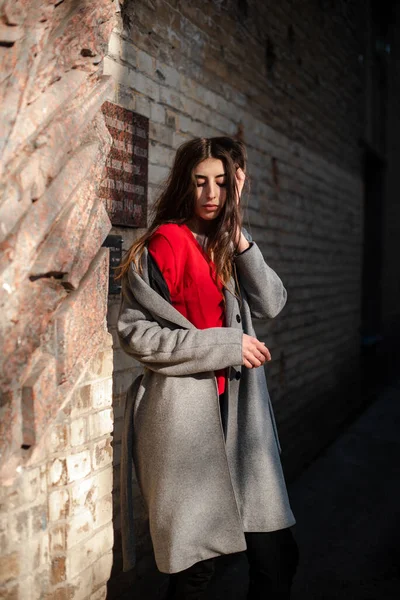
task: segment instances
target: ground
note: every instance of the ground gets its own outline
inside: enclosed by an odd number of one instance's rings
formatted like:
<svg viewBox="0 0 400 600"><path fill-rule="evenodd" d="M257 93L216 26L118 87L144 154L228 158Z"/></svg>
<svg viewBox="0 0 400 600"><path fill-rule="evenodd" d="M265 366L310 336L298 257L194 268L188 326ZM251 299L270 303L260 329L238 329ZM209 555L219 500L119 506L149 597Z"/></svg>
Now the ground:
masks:
<svg viewBox="0 0 400 600"><path fill-rule="evenodd" d="M400 377L390 385L385 387L376 400L289 488L292 505L297 521L294 531L300 548L301 557L293 588L292 600L398 600L400 594L400 382ZM221 558L219 568L221 577L215 581L210 598L214 600L244 600L246 596L247 577L245 556L233 556Z"/></svg>

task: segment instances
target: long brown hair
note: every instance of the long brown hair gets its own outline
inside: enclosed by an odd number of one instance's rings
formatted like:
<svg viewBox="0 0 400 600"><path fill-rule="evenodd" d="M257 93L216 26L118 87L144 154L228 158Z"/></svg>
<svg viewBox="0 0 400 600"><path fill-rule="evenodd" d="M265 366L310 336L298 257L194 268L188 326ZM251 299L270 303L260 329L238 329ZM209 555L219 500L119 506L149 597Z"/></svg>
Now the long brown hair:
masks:
<svg viewBox="0 0 400 600"><path fill-rule="evenodd" d="M246 170L247 154L243 143L228 137L214 137L212 138L197 138L185 143L178 148L172 168L163 190L153 208L151 224L146 233L133 243L118 269L117 278L123 277L133 261L136 270L141 271L141 257L148 240L159 226L166 223L184 223L193 217L196 198L196 180L194 174L195 167L204 160L210 158L220 159L224 165L226 186L226 199L220 214L211 224L206 251L215 264L217 277L226 285L232 274L232 262L233 254L237 249L236 232L242 221L242 210L236 199L237 190L236 175L237 167Z"/></svg>

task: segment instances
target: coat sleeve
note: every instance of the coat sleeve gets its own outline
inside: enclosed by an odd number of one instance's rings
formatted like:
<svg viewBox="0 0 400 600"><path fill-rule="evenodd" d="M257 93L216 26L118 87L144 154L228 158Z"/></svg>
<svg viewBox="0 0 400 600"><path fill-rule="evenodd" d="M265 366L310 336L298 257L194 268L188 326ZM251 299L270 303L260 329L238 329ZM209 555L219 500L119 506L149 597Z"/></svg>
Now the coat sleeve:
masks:
<svg viewBox="0 0 400 600"><path fill-rule="evenodd" d="M165 375L176 376L187 375L217 370L242 364L242 331L234 328L223 327L212 328L201 330L194 328L188 329L163 327L153 319L150 313L136 301L129 284L129 279L124 279L122 289L122 300L117 325L117 329L122 349L148 368Z"/></svg>
<svg viewBox="0 0 400 600"><path fill-rule="evenodd" d="M265 262L261 252L256 243L252 242L248 233L244 231L245 236L251 244L249 248L242 253L236 256L235 263L237 269L239 281L246 293L248 299L252 317L260 319L265 318L273 318L278 315L285 305L287 298L287 292L281 280L274 270Z"/></svg>

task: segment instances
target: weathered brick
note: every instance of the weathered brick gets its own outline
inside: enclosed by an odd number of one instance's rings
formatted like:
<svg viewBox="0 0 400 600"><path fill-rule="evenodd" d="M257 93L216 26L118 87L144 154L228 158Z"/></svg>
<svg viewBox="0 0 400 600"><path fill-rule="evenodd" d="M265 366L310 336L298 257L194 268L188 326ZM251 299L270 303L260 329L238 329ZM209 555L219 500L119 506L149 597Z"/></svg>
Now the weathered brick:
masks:
<svg viewBox="0 0 400 600"><path fill-rule="evenodd" d="M94 525L93 507L90 503L85 510L72 518L68 523L66 531L66 547L68 550L90 536L96 528Z"/></svg>
<svg viewBox="0 0 400 600"><path fill-rule="evenodd" d="M168 65L163 63L157 62L156 67L157 70L160 75L160 77L164 84L176 90L179 90L180 82L180 75L178 71L174 68Z"/></svg>
<svg viewBox="0 0 400 600"><path fill-rule="evenodd" d="M110 495L104 496L97 501L95 505L94 516L95 524L98 529L112 520L113 511L113 507L112 494L108 494Z"/></svg>
<svg viewBox="0 0 400 600"><path fill-rule="evenodd" d="M20 586L17 584L11 584L4 587L0 587L0 599L3 600L20 600L21 596L20 595Z"/></svg>
<svg viewBox="0 0 400 600"><path fill-rule="evenodd" d="M58 524L60 525L55 525L50 528L49 533L49 547L51 555L62 553L66 548L66 524Z"/></svg>
<svg viewBox="0 0 400 600"><path fill-rule="evenodd" d="M113 562L113 558L112 551L100 557L94 564L92 568L93 568L93 585L95 589L102 584L106 583L110 576Z"/></svg>
<svg viewBox="0 0 400 600"><path fill-rule="evenodd" d="M110 334L110 347L96 354L91 360L86 373L85 374L85 382L87 382L93 379L93 380L105 378L112 376L113 370L112 338Z"/></svg>
<svg viewBox="0 0 400 600"><path fill-rule="evenodd" d="M106 466L112 463L112 459L113 453L111 443L111 439L107 437L107 439L96 442L93 446L92 453L92 457L93 465L94 469L98 469Z"/></svg>
<svg viewBox="0 0 400 600"><path fill-rule="evenodd" d="M61 555L52 559L51 566L51 584L54 585L65 581L66 577L66 555Z"/></svg>
<svg viewBox="0 0 400 600"><path fill-rule="evenodd" d="M89 429L91 440L108 434L112 431L113 427L113 416L112 409L107 409L91 414L89 417Z"/></svg>
<svg viewBox="0 0 400 600"><path fill-rule="evenodd" d="M92 385L91 390L92 404L93 408L99 409L111 406L112 402L112 379L113 378L109 377L93 384ZM112 351L107 358L112 361Z"/></svg>
<svg viewBox="0 0 400 600"><path fill-rule="evenodd" d="M85 449L84 451L68 455L66 460L67 466L68 478L68 482L72 482L85 477L89 474L91 470L91 466L90 451Z"/></svg>
<svg viewBox="0 0 400 600"><path fill-rule="evenodd" d="M19 558L18 552L14 552L0 557L0 586L8 582L13 579L16 579L19 575L20 571Z"/></svg>
<svg viewBox="0 0 400 600"><path fill-rule="evenodd" d="M103 586L91 594L93 595L90 596L90 600L106 600L107 596L107 586L103 585L105 586Z"/></svg>
<svg viewBox="0 0 400 600"><path fill-rule="evenodd" d="M154 60L152 56L141 50L137 50L136 55L136 62L138 70L143 72L153 77L154 73Z"/></svg>
<svg viewBox="0 0 400 600"><path fill-rule="evenodd" d="M150 118L151 110L151 101L147 97L138 95L136 98L136 112L140 115Z"/></svg>
<svg viewBox="0 0 400 600"><path fill-rule="evenodd" d="M111 492L113 485L113 477L111 469L103 469L95 474L91 477L82 481L78 481L72 485L70 489L71 501L71 514L76 515L89 507L94 513L94 509L96 501ZM108 442L107 448L111 451L111 446ZM106 441L102 440L99 444L104 445ZM112 460L108 457L108 464Z"/></svg>
<svg viewBox="0 0 400 600"><path fill-rule="evenodd" d="M61 423L54 423L51 427L47 434L47 447L49 452L52 453L60 452L64 451L68 448L69 440L68 424L65 422Z"/></svg>
<svg viewBox="0 0 400 600"><path fill-rule="evenodd" d="M71 446L74 447L84 444L88 440L87 423L87 419L81 416L80 418L73 420L70 425L70 434Z"/></svg>
<svg viewBox="0 0 400 600"><path fill-rule="evenodd" d="M49 494L49 515L50 521L55 521L59 519L64 518L69 514L70 506L70 500L69 491L66 489L61 489L59 490L51 491Z"/></svg>
<svg viewBox="0 0 400 600"><path fill-rule="evenodd" d="M149 181L154 184L158 185L167 179L167 178L169 174L169 170L168 168L157 165L155 165L149 164Z"/></svg>
<svg viewBox="0 0 400 600"><path fill-rule="evenodd" d="M74 391L71 404L71 418L75 418L85 413L89 412L92 408L92 399L91 394L92 384L88 383L79 387Z"/></svg>
<svg viewBox="0 0 400 600"><path fill-rule="evenodd" d="M67 484L67 463L65 458L56 458L49 462L48 471L48 480L49 486L61 486Z"/></svg>
<svg viewBox="0 0 400 600"><path fill-rule="evenodd" d="M72 579L78 575L83 571L96 562L98 558L110 550L113 544L113 530L112 523L111 523L99 531L98 531L89 539L76 546L68 553L67 566L67 574L68 580Z"/></svg>
<svg viewBox="0 0 400 600"><path fill-rule="evenodd" d="M160 123L165 123L166 117L166 112L164 107L158 104L152 103L151 106L151 110L150 117L152 121Z"/></svg>

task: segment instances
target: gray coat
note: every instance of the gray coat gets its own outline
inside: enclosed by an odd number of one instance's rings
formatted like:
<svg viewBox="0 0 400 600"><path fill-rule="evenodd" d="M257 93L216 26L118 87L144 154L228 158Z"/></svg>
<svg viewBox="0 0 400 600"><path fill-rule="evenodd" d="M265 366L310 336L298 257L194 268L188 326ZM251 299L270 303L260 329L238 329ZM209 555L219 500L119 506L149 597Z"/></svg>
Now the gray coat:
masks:
<svg viewBox="0 0 400 600"><path fill-rule="evenodd" d="M225 289L227 327L198 330L171 305L149 286L146 251L143 258L144 271L141 277L132 266L123 284L118 330L122 348L144 365L144 375L135 380L127 393L121 463L121 500L124 571L134 566L133 508L132 503L132 456L141 491L148 511L151 536L158 568L161 572L176 573L201 560L246 549L245 532L272 531L292 526L295 522L289 503L280 460L280 446L263 368L249 369L242 367L242 334L255 335L251 318L274 318L286 303L286 290L276 273L266 264L258 247L254 242L250 248L235 259L241 298L240 304L232 291ZM228 398L222 420L214 370L228 368Z"/></svg>

